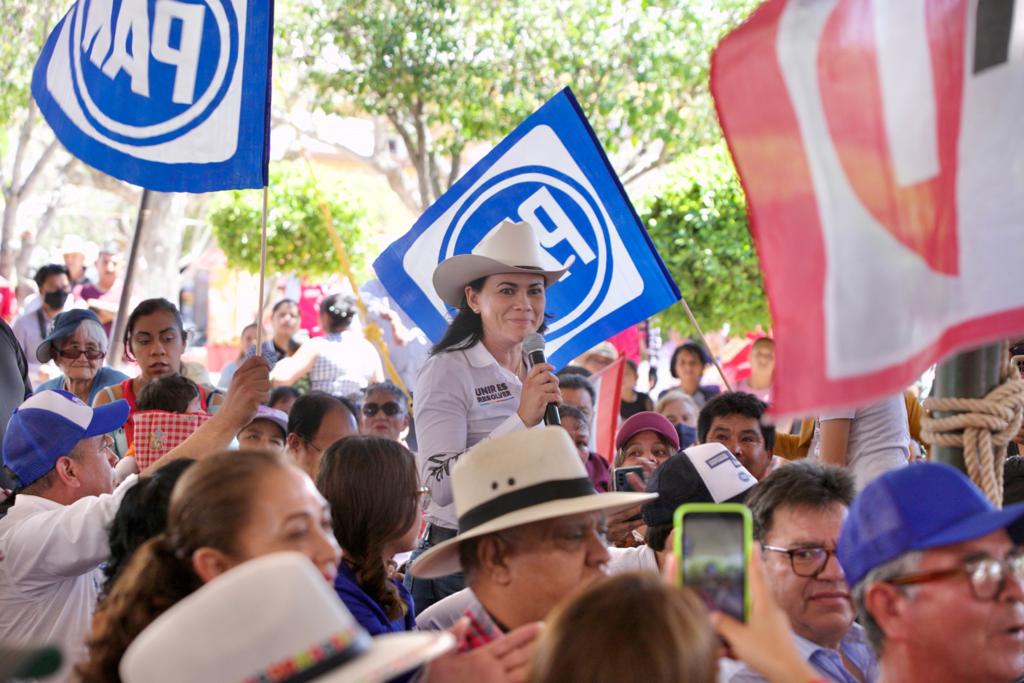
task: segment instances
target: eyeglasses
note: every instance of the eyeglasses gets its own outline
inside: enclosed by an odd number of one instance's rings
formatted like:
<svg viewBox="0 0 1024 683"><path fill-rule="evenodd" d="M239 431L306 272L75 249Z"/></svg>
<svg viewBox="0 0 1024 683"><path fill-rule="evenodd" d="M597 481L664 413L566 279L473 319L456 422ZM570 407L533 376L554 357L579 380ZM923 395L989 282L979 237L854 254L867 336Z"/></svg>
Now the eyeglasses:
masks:
<svg viewBox="0 0 1024 683"><path fill-rule="evenodd" d="M830 557L836 554L834 550L830 550L820 547L785 548L767 545L761 545L762 550L776 552L788 555L793 572L798 576L808 578L815 578L824 570Z"/></svg>
<svg viewBox="0 0 1024 683"><path fill-rule="evenodd" d="M83 355L89 360L96 360L105 357L105 352L93 349L88 349L72 348L70 349L61 349L57 351L58 355L66 359L76 360Z"/></svg>
<svg viewBox="0 0 1024 683"><path fill-rule="evenodd" d="M387 417L392 417L402 412L402 407L396 402L390 401L383 404L373 403L365 403L362 408L362 413L367 417L373 417L381 410Z"/></svg>
<svg viewBox="0 0 1024 683"><path fill-rule="evenodd" d="M987 557L968 560L959 566L946 569L914 573L889 579L885 582L895 585L915 585L935 581L966 573L974 598L981 600L994 600L998 599L1011 575L1018 580L1024 581L1024 553L1017 549L1003 560Z"/></svg>
<svg viewBox="0 0 1024 683"><path fill-rule="evenodd" d="M415 496L420 511L425 513L430 504L431 500L430 490L427 486L422 486L417 489Z"/></svg>

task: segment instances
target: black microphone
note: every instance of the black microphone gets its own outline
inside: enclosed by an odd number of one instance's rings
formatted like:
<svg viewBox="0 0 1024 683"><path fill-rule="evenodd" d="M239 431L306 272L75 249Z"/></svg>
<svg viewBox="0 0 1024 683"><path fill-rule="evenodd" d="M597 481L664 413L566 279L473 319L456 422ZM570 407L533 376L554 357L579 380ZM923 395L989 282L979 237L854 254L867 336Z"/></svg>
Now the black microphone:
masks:
<svg viewBox="0 0 1024 683"><path fill-rule="evenodd" d="M523 345L523 349L527 356L528 365L532 368L533 366L547 362L544 353L545 342L543 336L538 333L531 333L524 338ZM544 423L549 426L560 426L560 416L557 403L549 403L546 408L544 416Z"/></svg>

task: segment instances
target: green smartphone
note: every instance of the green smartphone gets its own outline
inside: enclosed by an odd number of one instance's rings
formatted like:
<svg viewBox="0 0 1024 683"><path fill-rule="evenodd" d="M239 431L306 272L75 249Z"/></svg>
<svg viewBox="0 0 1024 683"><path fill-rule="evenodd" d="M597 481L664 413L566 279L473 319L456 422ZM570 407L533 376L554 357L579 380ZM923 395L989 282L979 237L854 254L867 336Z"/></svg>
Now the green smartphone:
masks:
<svg viewBox="0 0 1024 683"><path fill-rule="evenodd" d="M751 559L752 531L752 519L749 509L744 505L736 503L688 503L677 508L674 518L675 534L675 552L678 569L677 583L694 590L710 610L721 611L739 620L746 621L750 602L748 572Z"/></svg>

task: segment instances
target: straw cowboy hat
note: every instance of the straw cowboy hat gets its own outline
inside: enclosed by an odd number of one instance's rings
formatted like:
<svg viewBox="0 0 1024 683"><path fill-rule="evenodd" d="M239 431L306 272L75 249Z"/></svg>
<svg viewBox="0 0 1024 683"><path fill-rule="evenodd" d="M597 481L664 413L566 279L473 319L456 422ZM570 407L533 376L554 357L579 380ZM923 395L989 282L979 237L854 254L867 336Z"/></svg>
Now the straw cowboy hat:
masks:
<svg viewBox="0 0 1024 683"><path fill-rule="evenodd" d="M564 429L552 426L527 430L484 441L469 449L457 462L452 475L454 503L459 525L459 535L428 550L415 560L411 569L415 577L434 578L459 571L458 544L463 541L529 523L577 514L599 511L609 512L655 499L658 494L620 492L596 493L571 439Z"/></svg>
<svg viewBox="0 0 1024 683"><path fill-rule="evenodd" d="M120 676L125 683L214 683L252 681L343 683L373 683L387 681L454 648L455 638L447 632L413 632L371 637L354 619L328 583L306 556L293 552L279 552L245 562L214 579L158 617L130 645L120 663Z"/></svg>
<svg viewBox="0 0 1024 683"><path fill-rule="evenodd" d="M549 269L553 259L542 250L533 227L528 222L514 222L506 219L477 245L471 254L461 254L450 257L438 264L433 275L433 284L440 298L451 307L459 308L463 299L465 288L470 282L486 276L505 273L526 273L542 275L548 287L558 280L567 270L573 258L562 267Z"/></svg>

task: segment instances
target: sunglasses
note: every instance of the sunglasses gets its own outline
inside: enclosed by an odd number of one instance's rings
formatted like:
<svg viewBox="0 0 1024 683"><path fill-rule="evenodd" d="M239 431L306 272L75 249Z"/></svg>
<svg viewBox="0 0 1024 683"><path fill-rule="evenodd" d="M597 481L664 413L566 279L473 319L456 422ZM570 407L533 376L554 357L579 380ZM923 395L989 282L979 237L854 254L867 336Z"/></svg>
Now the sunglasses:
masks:
<svg viewBox="0 0 1024 683"><path fill-rule="evenodd" d="M390 401L383 404L373 403L365 403L362 408L362 413L367 417L372 417L381 411L388 417L392 417L402 412L402 407L396 402Z"/></svg>
<svg viewBox="0 0 1024 683"><path fill-rule="evenodd" d="M77 348L73 348L71 349L62 349L57 351L58 355L66 359L76 360L83 355L89 360L96 360L104 357L106 353L98 350L88 350Z"/></svg>

